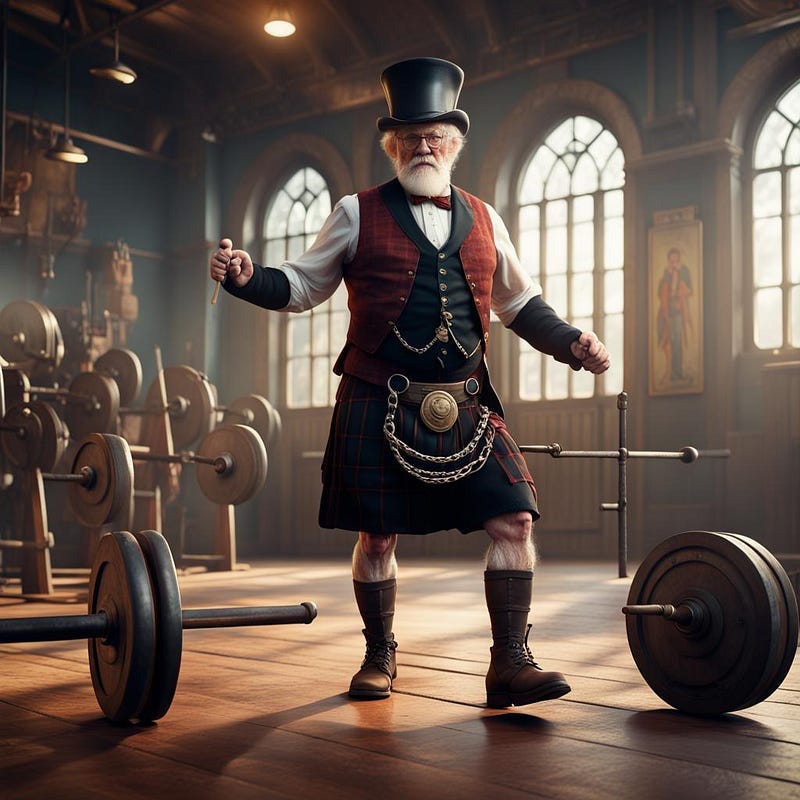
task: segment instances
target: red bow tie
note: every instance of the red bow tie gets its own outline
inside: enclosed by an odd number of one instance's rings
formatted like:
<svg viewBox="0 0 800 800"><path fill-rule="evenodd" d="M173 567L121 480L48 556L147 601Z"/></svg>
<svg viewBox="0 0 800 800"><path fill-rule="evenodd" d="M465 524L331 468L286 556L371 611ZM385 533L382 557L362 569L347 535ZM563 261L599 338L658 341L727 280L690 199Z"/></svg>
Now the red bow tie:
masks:
<svg viewBox="0 0 800 800"><path fill-rule="evenodd" d="M411 203L417 206L425 201L431 201L438 207L443 209L450 210L451 207L450 196L427 196L411 195Z"/></svg>

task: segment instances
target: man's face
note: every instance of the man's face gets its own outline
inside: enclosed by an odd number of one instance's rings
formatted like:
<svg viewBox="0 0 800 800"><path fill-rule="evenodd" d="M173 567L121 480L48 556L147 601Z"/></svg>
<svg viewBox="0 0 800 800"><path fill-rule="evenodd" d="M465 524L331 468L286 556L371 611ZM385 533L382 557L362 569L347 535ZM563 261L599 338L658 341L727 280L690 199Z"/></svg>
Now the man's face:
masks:
<svg viewBox="0 0 800 800"><path fill-rule="evenodd" d="M410 125L399 128L395 131L392 150L389 154L393 160L398 178L406 190L413 194L436 195L444 193L448 188L453 167L461 148L461 138L456 129L446 125Z"/></svg>

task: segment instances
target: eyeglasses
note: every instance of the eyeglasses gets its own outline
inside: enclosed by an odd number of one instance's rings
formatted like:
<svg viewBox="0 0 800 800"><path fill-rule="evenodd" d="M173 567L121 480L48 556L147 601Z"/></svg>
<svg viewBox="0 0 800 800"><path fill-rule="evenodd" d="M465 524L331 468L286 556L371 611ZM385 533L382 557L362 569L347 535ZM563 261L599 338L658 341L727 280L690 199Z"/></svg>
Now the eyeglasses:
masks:
<svg viewBox="0 0 800 800"><path fill-rule="evenodd" d="M431 150L436 150L440 148L444 140L447 136L437 133L431 134L409 134L402 136L396 133L396 137L406 151L411 152L416 151L424 139Z"/></svg>

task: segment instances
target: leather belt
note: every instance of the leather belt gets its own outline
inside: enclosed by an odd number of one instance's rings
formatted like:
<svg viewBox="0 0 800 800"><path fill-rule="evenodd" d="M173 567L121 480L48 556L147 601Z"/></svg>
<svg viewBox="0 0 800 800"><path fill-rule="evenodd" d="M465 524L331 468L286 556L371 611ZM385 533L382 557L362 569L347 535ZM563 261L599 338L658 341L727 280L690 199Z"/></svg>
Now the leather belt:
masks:
<svg viewBox="0 0 800 800"><path fill-rule="evenodd" d="M434 392L446 392L458 403L463 402L477 395L480 391L480 383L476 377L472 376L464 380L452 383L418 382L409 381L403 374L395 373L389 380L389 387L396 391L401 402L415 404L420 404L430 394Z"/></svg>

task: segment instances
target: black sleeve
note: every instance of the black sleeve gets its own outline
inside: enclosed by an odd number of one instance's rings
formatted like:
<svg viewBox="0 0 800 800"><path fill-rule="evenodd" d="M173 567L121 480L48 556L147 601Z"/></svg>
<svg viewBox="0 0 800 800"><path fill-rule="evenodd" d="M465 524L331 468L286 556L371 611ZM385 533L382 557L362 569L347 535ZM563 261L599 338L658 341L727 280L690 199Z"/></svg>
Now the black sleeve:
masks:
<svg viewBox="0 0 800 800"><path fill-rule="evenodd" d="M570 325L559 317L553 308L542 299L540 294L530 300L519 312L508 328L542 353L553 356L557 361L568 364L575 370L580 369L581 362L573 356L569 346L582 334L580 330Z"/></svg>
<svg viewBox="0 0 800 800"><path fill-rule="evenodd" d="M250 280L242 287L236 287L232 282L227 280L223 282L223 287L232 295L267 309L274 310L280 310L288 304L290 299L290 285L285 273L278 269L262 266L254 263L254 273Z"/></svg>

